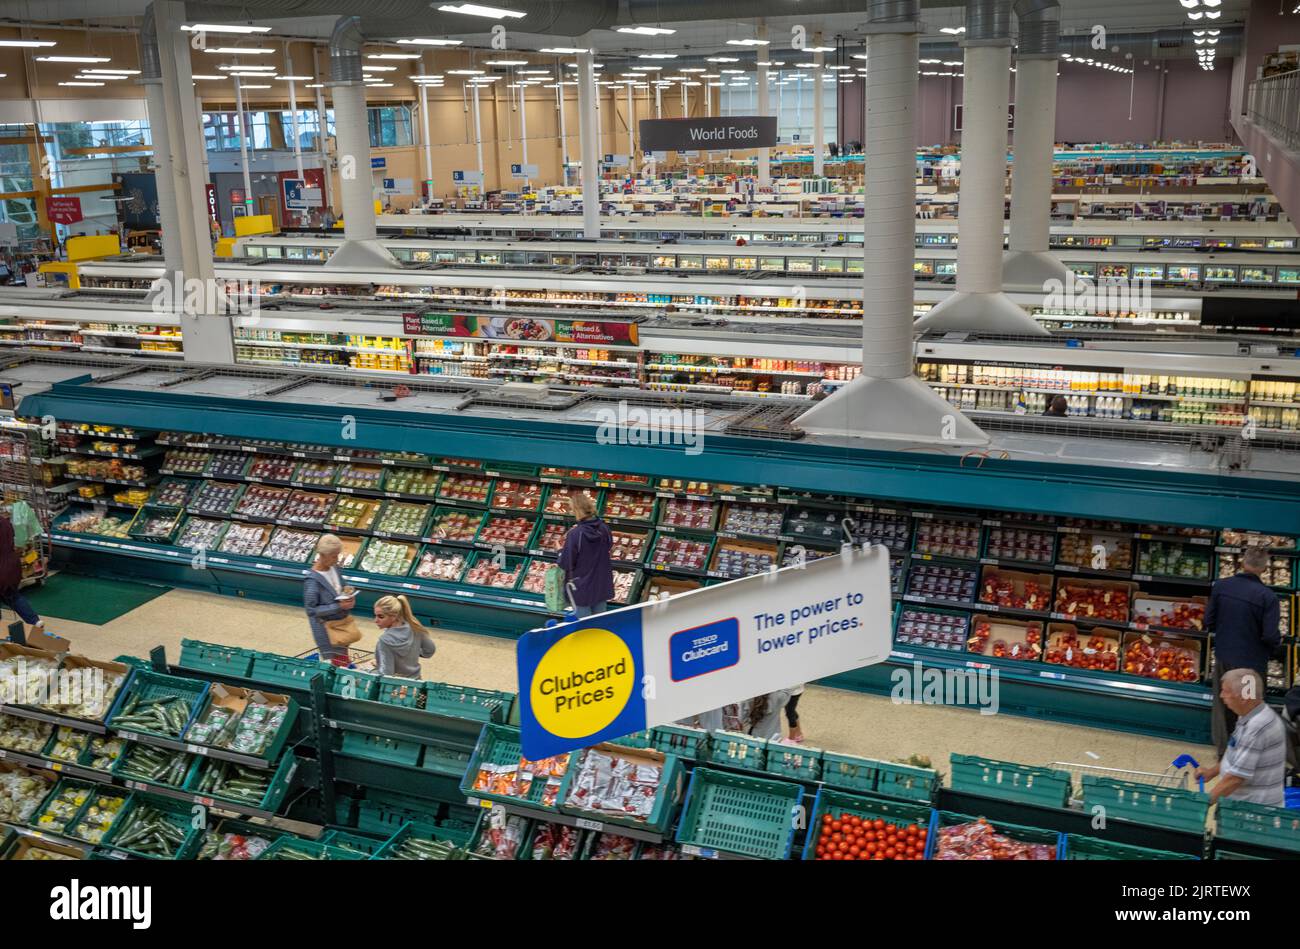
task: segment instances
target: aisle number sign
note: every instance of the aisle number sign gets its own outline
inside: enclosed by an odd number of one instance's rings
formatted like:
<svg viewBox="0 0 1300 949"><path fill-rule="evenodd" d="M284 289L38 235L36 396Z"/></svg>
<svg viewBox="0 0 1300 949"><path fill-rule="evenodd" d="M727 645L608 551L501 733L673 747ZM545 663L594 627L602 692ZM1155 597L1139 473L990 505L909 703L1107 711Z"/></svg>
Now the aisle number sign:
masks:
<svg viewBox="0 0 1300 949"><path fill-rule="evenodd" d="M517 645L522 754L534 761L693 716L739 701L886 660L890 652L891 608L888 551L877 546L677 595L670 601L647 602L523 635Z"/></svg>

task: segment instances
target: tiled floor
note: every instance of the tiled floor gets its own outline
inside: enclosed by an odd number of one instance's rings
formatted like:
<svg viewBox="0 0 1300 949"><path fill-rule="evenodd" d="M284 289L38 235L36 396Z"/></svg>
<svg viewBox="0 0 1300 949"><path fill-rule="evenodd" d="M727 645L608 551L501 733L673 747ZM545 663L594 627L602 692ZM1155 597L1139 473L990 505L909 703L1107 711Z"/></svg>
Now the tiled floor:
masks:
<svg viewBox="0 0 1300 949"><path fill-rule="evenodd" d="M1069 762L1136 771L1162 772L1173 758L1186 750L1201 760L1214 760L1209 748L1103 730L1051 723L1009 715L984 716L970 710L938 706L894 705L888 698L810 685L799 705L807 744L831 750L886 759L925 755L943 772L951 751L1025 763ZM302 610L178 588L105 625L97 626L50 619L48 629L71 640L75 651L93 658L109 659L122 654L146 656L151 648L162 644L173 660L179 653L181 639L190 638L295 655L313 646ZM471 686L516 691L514 644L506 639L436 630L437 654L422 664L426 678ZM365 636L358 647L371 649L379 631L359 616Z"/></svg>

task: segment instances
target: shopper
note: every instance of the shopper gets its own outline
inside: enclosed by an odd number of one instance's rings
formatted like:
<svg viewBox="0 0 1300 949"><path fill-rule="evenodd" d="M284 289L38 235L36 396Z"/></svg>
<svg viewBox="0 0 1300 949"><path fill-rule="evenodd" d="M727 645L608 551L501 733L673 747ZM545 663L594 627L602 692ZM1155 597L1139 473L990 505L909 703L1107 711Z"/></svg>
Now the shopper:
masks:
<svg viewBox="0 0 1300 949"><path fill-rule="evenodd" d="M381 597L374 606L375 624L383 631L378 641L375 652L377 670L380 675L419 678L421 673L420 660L434 656L437 647L428 632L414 617L406 595Z"/></svg>
<svg viewBox="0 0 1300 949"><path fill-rule="evenodd" d="M1252 669L1262 677L1266 676L1268 659L1281 647L1278 597L1263 583L1262 574L1268 569L1269 557L1264 549L1252 547L1243 553L1240 572L1214 582L1206 614L1206 626L1213 633L1214 661L1212 684L1215 696L1212 711L1212 738L1221 759L1236 723L1235 713L1220 699L1220 679L1229 669Z"/></svg>
<svg viewBox="0 0 1300 949"><path fill-rule="evenodd" d="M30 632L44 633L44 622L20 590L22 579L21 557L16 547L14 525L7 514L0 517L0 603L15 611L18 615L30 628Z"/></svg>
<svg viewBox="0 0 1300 949"><path fill-rule="evenodd" d="M1054 417L1066 417L1068 413L1068 403L1066 398L1062 395L1055 395L1051 400L1047 408L1044 413L1045 416Z"/></svg>
<svg viewBox="0 0 1300 949"><path fill-rule="evenodd" d="M781 715L791 696L791 690L781 690L753 698L749 703L748 716L748 732L755 737L766 740L781 740Z"/></svg>
<svg viewBox="0 0 1300 949"><path fill-rule="evenodd" d="M614 596L613 573L610 558L612 535L610 529L596 514L594 500L587 493L579 491L570 496L571 512L578 522L567 533L558 563L565 575L566 586L570 584L576 615L580 618L605 611L608 601Z"/></svg>
<svg viewBox="0 0 1300 949"><path fill-rule="evenodd" d="M799 744L803 743L804 738L800 724L800 718L797 711L798 702L804 691L805 686L801 684L791 690L789 699L785 706L785 714L788 726L788 737L790 741Z"/></svg>
<svg viewBox="0 0 1300 949"><path fill-rule="evenodd" d="M1209 791L1212 803L1224 798L1278 807L1285 806L1286 732L1281 719L1264 701L1265 678L1252 668L1233 668L1223 674L1219 687L1219 698L1237 716L1235 727L1218 764L1198 771L1197 775L1207 780L1219 779Z"/></svg>
<svg viewBox="0 0 1300 949"><path fill-rule="evenodd" d="M305 579L304 592L304 604L315 643L319 650L320 658L339 666L350 665L350 657L346 646L336 646L332 642L325 624L348 619L356 604L355 594L339 600L345 591L337 567L343 544L335 534L324 534L319 541L315 560Z"/></svg>

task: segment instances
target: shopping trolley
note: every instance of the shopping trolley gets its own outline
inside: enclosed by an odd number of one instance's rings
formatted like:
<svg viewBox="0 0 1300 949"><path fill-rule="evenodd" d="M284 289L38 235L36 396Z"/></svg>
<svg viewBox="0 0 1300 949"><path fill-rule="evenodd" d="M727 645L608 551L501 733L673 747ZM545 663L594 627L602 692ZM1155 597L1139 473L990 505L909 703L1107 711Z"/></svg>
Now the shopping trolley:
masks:
<svg viewBox="0 0 1300 949"><path fill-rule="evenodd" d="M1204 791L1204 779L1195 777L1195 772L1200 766L1196 759L1187 753L1176 757L1162 773L1110 768L1094 765L1069 762L1051 762L1046 767L1069 773L1071 780L1071 805L1077 807L1082 806L1083 777L1088 776L1149 784L1156 788L1192 790L1194 780L1196 790Z"/></svg>
<svg viewBox="0 0 1300 949"><path fill-rule="evenodd" d="M371 651L361 650L349 647L350 664L345 668L368 672L374 672L376 667L375 654ZM299 659L320 660L318 649L312 649L293 657Z"/></svg>

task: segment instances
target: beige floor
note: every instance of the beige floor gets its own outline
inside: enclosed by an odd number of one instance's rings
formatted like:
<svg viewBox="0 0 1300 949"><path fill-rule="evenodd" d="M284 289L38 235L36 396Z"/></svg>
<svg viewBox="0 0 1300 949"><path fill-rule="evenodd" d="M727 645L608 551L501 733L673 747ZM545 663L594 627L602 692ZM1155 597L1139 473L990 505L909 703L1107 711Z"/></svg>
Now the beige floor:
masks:
<svg viewBox="0 0 1300 949"><path fill-rule="evenodd" d="M808 745L886 760L915 754L927 756L944 772L953 751L1004 760L1037 764L1066 761L1119 769L1161 772L1174 757L1187 750L1200 760L1213 760L1212 749L1116 732L1044 722L1010 715L984 716L970 710L938 706L896 705L884 697L810 685L799 706ZM294 655L312 646L305 618L299 609L187 590L173 590L101 627L50 618L47 629L71 640L74 650L91 658L110 659L123 654L146 656L151 648L162 644L173 661L179 653L181 639L189 638ZM512 640L436 630L437 655L423 664L426 678L483 688L516 690ZM366 636L358 646L371 649L378 630L361 618Z"/></svg>

